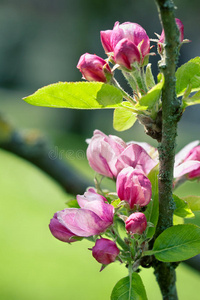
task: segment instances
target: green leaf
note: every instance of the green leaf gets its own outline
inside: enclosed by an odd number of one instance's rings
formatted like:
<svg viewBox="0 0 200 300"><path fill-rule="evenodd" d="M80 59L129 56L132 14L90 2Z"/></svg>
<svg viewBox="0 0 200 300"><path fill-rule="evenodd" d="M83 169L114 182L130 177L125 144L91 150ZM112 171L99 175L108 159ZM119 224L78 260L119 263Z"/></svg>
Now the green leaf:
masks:
<svg viewBox="0 0 200 300"><path fill-rule="evenodd" d="M111 203L113 207L114 205L114 208L117 208L118 206L121 202L122 201L118 198L119 199L113 200Z"/></svg>
<svg viewBox="0 0 200 300"><path fill-rule="evenodd" d="M145 289L142 281L138 273L133 273L131 283L130 281L130 277L128 276L121 279L115 286L112 292L111 296L111 300L147 300L147 297Z"/></svg>
<svg viewBox="0 0 200 300"><path fill-rule="evenodd" d="M196 92L192 97L188 97L184 99L183 98L184 105L185 107L198 104L200 103L200 91Z"/></svg>
<svg viewBox="0 0 200 300"><path fill-rule="evenodd" d="M139 99L139 104L142 106L148 106L148 109L151 109L160 98L161 94L161 91L163 87L164 83L164 76L165 75L161 74L161 79L158 84L157 84L147 92L148 93ZM137 107L137 103L136 106L134 107Z"/></svg>
<svg viewBox="0 0 200 300"><path fill-rule="evenodd" d="M195 57L197 58L192 59L186 63L181 66L181 67L177 69L176 74L176 90L177 96L179 96L183 95L185 90L190 86L191 90L191 92L194 91L200 90L200 57Z"/></svg>
<svg viewBox="0 0 200 300"><path fill-rule="evenodd" d="M188 204L189 206L192 211L200 211L200 196L185 196L187 197L183 197L183 201L184 199Z"/></svg>
<svg viewBox="0 0 200 300"><path fill-rule="evenodd" d="M136 120L137 120L136 116L135 112L134 114L131 110L121 107L123 108L117 108L114 110L113 125L114 129L118 131L124 131L132 127Z"/></svg>
<svg viewBox="0 0 200 300"><path fill-rule="evenodd" d="M194 217L194 213L193 215L191 208L190 210L188 203L184 200L179 198L178 196L174 195L173 194L174 203L175 201L176 208L174 212L175 215L178 216L182 218L189 218Z"/></svg>
<svg viewBox="0 0 200 300"><path fill-rule="evenodd" d="M111 108L115 108L119 106L122 101L123 97L120 90L113 86L99 82L60 82L43 87L38 90L33 94L23 99L28 103L36 106L57 107L62 108L81 109L90 109Z"/></svg>
<svg viewBox="0 0 200 300"><path fill-rule="evenodd" d="M162 232L155 241L154 245L152 250L142 253L145 255L154 255L159 260L165 262L171 262L182 261L190 258L200 253L200 227L193 224L185 224L181 225L176 225L169 228Z"/></svg>
<svg viewBox="0 0 200 300"><path fill-rule="evenodd" d="M151 64L149 63L146 68L146 84L148 88L151 88L155 86L155 82L154 77L152 73L151 66Z"/></svg>
<svg viewBox="0 0 200 300"><path fill-rule="evenodd" d="M148 176L149 180L151 181L152 187L152 199L148 205L146 210L144 213L147 219L147 222L150 222L154 224L154 227L148 227L146 234L147 238L151 238L154 235L158 220L159 214L159 207L158 188L158 171L159 173L158 165L151 170Z"/></svg>
<svg viewBox="0 0 200 300"><path fill-rule="evenodd" d="M173 217L173 225L185 224L184 223L184 218L179 217L174 214Z"/></svg>
<svg viewBox="0 0 200 300"><path fill-rule="evenodd" d="M66 203L69 208L80 208L80 207L76 199L72 200L71 200Z"/></svg>

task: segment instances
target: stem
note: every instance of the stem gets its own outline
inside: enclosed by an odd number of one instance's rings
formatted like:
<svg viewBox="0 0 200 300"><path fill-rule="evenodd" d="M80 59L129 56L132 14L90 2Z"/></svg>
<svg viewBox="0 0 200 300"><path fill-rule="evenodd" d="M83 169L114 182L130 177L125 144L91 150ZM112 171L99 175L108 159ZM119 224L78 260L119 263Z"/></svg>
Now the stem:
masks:
<svg viewBox="0 0 200 300"><path fill-rule="evenodd" d="M176 96L176 86L175 72L178 59L179 49L179 33L175 22L174 11L175 7L171 0L156 0L161 20L165 33L165 52L164 59L160 68L165 77L165 84L162 93L162 138L158 148L160 164L158 184L159 184L159 218L155 236L156 237L169 227L173 225L173 214L175 205L172 197L173 177L175 150L177 130L177 123L180 118L180 104ZM154 264L155 274L162 293L163 299L168 300L173 300L178 299L177 295L175 281L176 283L175 264L173 263L165 263L157 261Z"/></svg>

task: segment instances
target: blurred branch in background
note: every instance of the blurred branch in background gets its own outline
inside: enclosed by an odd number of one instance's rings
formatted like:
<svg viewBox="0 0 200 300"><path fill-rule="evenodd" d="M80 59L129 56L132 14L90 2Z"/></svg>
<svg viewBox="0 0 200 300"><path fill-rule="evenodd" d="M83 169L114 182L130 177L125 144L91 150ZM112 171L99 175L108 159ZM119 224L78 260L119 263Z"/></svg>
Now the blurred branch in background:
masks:
<svg viewBox="0 0 200 300"><path fill-rule="evenodd" d="M72 170L71 166L61 160L58 155L51 157L51 151L50 142L38 131L34 130L22 131L18 130L0 113L0 148L8 151L30 162L39 168L53 178L60 185L64 188L67 193L76 194L82 194L91 183L90 183L85 180L74 171Z"/></svg>

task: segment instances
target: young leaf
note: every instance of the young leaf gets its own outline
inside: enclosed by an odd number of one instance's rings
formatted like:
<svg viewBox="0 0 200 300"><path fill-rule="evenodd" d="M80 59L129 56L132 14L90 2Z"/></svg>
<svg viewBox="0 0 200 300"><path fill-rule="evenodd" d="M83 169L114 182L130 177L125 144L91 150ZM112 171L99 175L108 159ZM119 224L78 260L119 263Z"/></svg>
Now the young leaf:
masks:
<svg viewBox="0 0 200 300"><path fill-rule="evenodd" d="M200 227L193 224L184 224L182 225L176 225L166 229L165 231L161 233L155 241L154 245L152 250L144 252L144 255L154 255L159 260L165 262L173 262L185 260L190 258L200 253Z"/></svg>
<svg viewBox="0 0 200 300"><path fill-rule="evenodd" d="M111 296L111 300L147 300L147 297L145 289L142 281L138 273L133 273L131 282L130 283L130 278L129 276L125 277L118 281L113 290Z"/></svg>
<svg viewBox="0 0 200 300"><path fill-rule="evenodd" d="M188 97L184 99L183 98L184 105L185 107L198 104L200 103L200 91L196 92L192 97Z"/></svg>
<svg viewBox="0 0 200 300"><path fill-rule="evenodd" d="M146 79L145 77L146 81L146 84L148 88L153 88L151 87L155 86L154 76L153 76L151 68L151 64L149 63L146 68Z"/></svg>
<svg viewBox="0 0 200 300"><path fill-rule="evenodd" d="M132 112L132 111L122 107L123 108L116 108L114 111L113 122L113 126L115 130L120 131L124 131L132 127L136 120L137 120L136 115L136 114Z"/></svg>
<svg viewBox="0 0 200 300"><path fill-rule="evenodd" d="M147 238L151 238L154 235L156 227L158 221L159 211L158 189L158 174L159 170L158 169L158 165L151 170L148 176L149 180L151 181L152 187L152 199L148 205L146 210L144 213L147 219L147 222L150 222L154 224L154 227L148 227L146 234Z"/></svg>
<svg viewBox="0 0 200 300"><path fill-rule="evenodd" d="M186 63L181 66L181 67L177 69L176 76L176 90L177 96L180 96L184 94L184 92L190 84L191 92L195 91L200 90L200 57L195 57L197 58L192 59Z"/></svg>
<svg viewBox="0 0 200 300"><path fill-rule="evenodd" d="M142 106L148 106L148 109L151 109L159 99L161 94L161 91L163 87L164 83L164 76L165 75L161 74L161 79L158 84L157 84L147 92L147 94L141 97L139 101L139 104ZM137 103L136 106L134 107L137 107Z"/></svg>
<svg viewBox="0 0 200 300"><path fill-rule="evenodd" d="M173 198L176 206L176 208L174 212L175 215L178 216L182 218L189 218L194 217L194 213L193 215L191 208L190 210L188 203L182 199L181 199L177 196L173 194Z"/></svg>
<svg viewBox="0 0 200 300"><path fill-rule="evenodd" d="M55 107L63 108L82 109L91 109L110 108L114 108L119 106L123 99L123 97L119 89L113 86L99 82L59 82L44 87L38 90L33 94L29 96L24 98L27 103L38 106Z"/></svg>
<svg viewBox="0 0 200 300"><path fill-rule="evenodd" d="M185 196L187 197L183 197L183 201L184 199L188 204L189 206L192 211L200 211L200 196Z"/></svg>

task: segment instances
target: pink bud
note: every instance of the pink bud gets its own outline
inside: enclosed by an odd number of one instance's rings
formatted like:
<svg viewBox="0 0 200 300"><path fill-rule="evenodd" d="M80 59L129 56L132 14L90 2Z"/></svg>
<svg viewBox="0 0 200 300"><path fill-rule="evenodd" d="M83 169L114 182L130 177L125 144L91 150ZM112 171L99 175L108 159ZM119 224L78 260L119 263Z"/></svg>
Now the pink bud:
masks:
<svg viewBox="0 0 200 300"><path fill-rule="evenodd" d="M113 52L113 49L110 43L110 37L112 33L112 30L107 30L105 31L101 31L100 33L102 45L105 51L105 53L108 53Z"/></svg>
<svg viewBox="0 0 200 300"><path fill-rule="evenodd" d="M176 20L175 18L176 24L179 30L180 35L179 38L180 42L182 42L184 38L184 26L182 22L180 21L181 20L176 18ZM165 34L163 29L162 32L158 43L159 43L163 44L165 40Z"/></svg>
<svg viewBox="0 0 200 300"><path fill-rule="evenodd" d="M83 78L89 81L96 81L103 82L107 82L107 77L108 75L112 76L112 72L107 62L100 57L96 55L88 54L90 53L86 53L81 56L77 65L78 70L79 69L83 76Z"/></svg>
<svg viewBox="0 0 200 300"><path fill-rule="evenodd" d="M127 22L120 24L117 21L114 26L113 30L101 31L101 38L102 44L106 53L111 52L115 52L115 48L120 41L125 38L126 39L130 42L132 42L137 48L143 60L145 56L149 54L150 48L150 41L148 36L145 31L139 24L135 23ZM127 45L126 47L126 52L130 52L130 50L127 50Z"/></svg>
<svg viewBox="0 0 200 300"><path fill-rule="evenodd" d="M76 236L76 235L69 230L58 221L57 217L57 213L55 213L53 218L51 220L49 226L51 232L54 237L64 242L70 243L75 241L77 240L72 238Z"/></svg>
<svg viewBox="0 0 200 300"><path fill-rule="evenodd" d="M118 256L120 251L119 250L116 245L116 243L111 240L103 238L96 240L95 246L92 249L92 254L95 259L100 263L106 265L111 263L115 261L116 257Z"/></svg>
<svg viewBox="0 0 200 300"><path fill-rule="evenodd" d="M146 216L143 213L139 212L135 212L129 216L125 222L126 226L126 230L131 233L134 234L141 234L146 230L147 224Z"/></svg>
<svg viewBox="0 0 200 300"><path fill-rule="evenodd" d="M122 39L116 46L114 49L114 58L115 62L121 66L131 70L132 68L132 66L131 65L135 62L140 62L140 53L136 45L132 42L127 39Z"/></svg>
<svg viewBox="0 0 200 300"><path fill-rule="evenodd" d="M129 204L131 209L133 209L135 205L140 205L141 207L145 206L150 202L151 198L152 191L151 190L151 183L150 181L144 174L141 170L137 170L132 168L133 167L128 167L126 168L125 168L118 174L116 184L117 189L117 193L120 199L123 200L127 201Z"/></svg>
<svg viewBox="0 0 200 300"><path fill-rule="evenodd" d="M115 136L109 135L110 136L105 135L102 131L96 130L95 129L93 137L89 141L89 145L87 149L87 158L91 167L98 173L111 178L115 177L118 173L115 165L117 160L118 155L123 152L123 151L126 147L126 143L121 139Z"/></svg>

